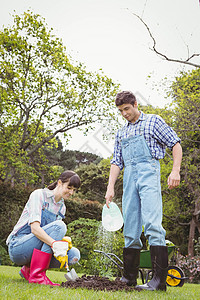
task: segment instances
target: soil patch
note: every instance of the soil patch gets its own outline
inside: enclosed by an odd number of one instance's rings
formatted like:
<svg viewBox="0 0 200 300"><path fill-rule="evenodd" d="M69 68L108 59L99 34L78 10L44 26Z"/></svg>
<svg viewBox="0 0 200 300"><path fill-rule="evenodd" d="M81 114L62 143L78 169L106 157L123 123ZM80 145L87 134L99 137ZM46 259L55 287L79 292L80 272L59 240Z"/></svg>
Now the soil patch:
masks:
<svg viewBox="0 0 200 300"><path fill-rule="evenodd" d="M84 288L96 290L107 291L117 291L121 290L130 291L136 290L137 291L142 291L138 288L128 286L124 283L120 281L120 278L116 278L115 280L110 280L110 279L106 277L94 276L89 276L83 275L83 276L79 278L75 281L70 281L62 282L61 287L68 288Z"/></svg>

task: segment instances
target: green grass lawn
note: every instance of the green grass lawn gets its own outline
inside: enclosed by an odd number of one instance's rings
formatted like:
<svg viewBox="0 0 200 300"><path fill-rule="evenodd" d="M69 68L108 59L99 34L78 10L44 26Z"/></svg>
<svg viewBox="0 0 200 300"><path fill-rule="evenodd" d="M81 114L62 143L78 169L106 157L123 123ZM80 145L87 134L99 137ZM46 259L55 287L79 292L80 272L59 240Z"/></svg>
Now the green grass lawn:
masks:
<svg viewBox="0 0 200 300"><path fill-rule="evenodd" d="M25 280L20 277L18 273L20 269L19 267L0 266L0 299L6 300L7 299L13 299L11 300L20 299L28 300L37 299L52 299L56 300L67 299L80 300L84 299L86 300L90 299L92 300L115 299L123 300L126 299L146 299L150 300L161 299L167 299L171 300L174 299L189 299L187 300L196 299L194 300L200 299L200 284L190 284L186 283L181 287L168 287L166 292L156 291L152 292L148 291L143 291L139 292L135 291L131 292L118 291L116 292L96 291L84 289L68 289L60 287L53 287L35 284L30 284ZM53 271L47 271L47 275L53 282L60 283L65 282L66 280L63 272Z"/></svg>

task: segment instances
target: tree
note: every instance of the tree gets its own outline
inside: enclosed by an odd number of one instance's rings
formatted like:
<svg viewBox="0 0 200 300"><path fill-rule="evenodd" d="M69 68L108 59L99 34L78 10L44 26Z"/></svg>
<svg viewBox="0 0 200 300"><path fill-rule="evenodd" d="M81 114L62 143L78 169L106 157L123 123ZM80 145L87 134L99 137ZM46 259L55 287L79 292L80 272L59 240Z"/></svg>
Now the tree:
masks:
<svg viewBox="0 0 200 300"><path fill-rule="evenodd" d="M101 161L102 158L99 156L98 155L86 152L83 152L75 150L66 150L61 153L59 164L62 166L66 169L71 169L73 170L79 167L81 164L88 165L92 163L97 164Z"/></svg>
<svg viewBox="0 0 200 300"><path fill-rule="evenodd" d="M199 178L199 172L200 168L199 163L199 149L200 137L199 133L200 129L199 109L200 107L199 98L200 94L199 90L200 82L199 76L200 64L195 58L199 57L200 53L189 54L189 48L187 45L187 50L188 54L187 58L183 59L169 57L169 56L158 49L156 40L151 30L146 22L141 17L134 13L131 14L138 18L145 27L152 41L152 50L161 58L167 61L191 66L197 69L187 73L181 73L180 75L171 86L171 94L174 99L173 103L175 110L175 114L172 122L183 141L182 143L184 152L182 167L182 176L184 179L183 187L178 190L180 210L176 218L170 218L174 221L183 226L189 226L188 253L190 255L194 255L194 250L195 230L197 229L200 234L200 222L199 218L200 214L200 201ZM186 220L190 214L190 222L181 222L179 218L184 216L181 212L181 209L184 209L184 215ZM176 190L173 194L177 194ZM185 201L182 200L183 197Z"/></svg>
<svg viewBox="0 0 200 300"><path fill-rule="evenodd" d="M161 175L164 215L164 226L167 230L167 235L176 243L181 247L181 251L190 255L194 256L194 243L200 232L200 191L199 184L200 162L200 151L199 147L200 141L200 118L199 114L200 106L200 69L197 69L190 72L183 72L178 76L169 89L169 94L173 99L173 100L169 107L160 111L160 115L166 120L169 125L173 127L181 139L181 143L183 150L183 157L181 171L181 183L179 188L169 191L167 185L167 178L169 175L172 168L172 161L170 158L170 152L166 151L168 155L161 161Z"/></svg>
<svg viewBox="0 0 200 300"><path fill-rule="evenodd" d="M105 177L103 176L102 171L102 170L99 165L94 165L96 164L92 163L88 165L81 165L76 169L76 173L80 176L81 182L81 186L79 190L79 194L81 198L85 198L94 201L96 200L102 203L105 201L105 197L106 185L107 181Z"/></svg>
<svg viewBox="0 0 200 300"><path fill-rule="evenodd" d="M78 128L82 127L85 133L97 122L115 121L112 110L114 106L113 98L118 86L101 71L92 73L86 71L86 67L82 63L74 62L66 53L66 49L61 40L53 35L53 29L47 29L44 18L29 11L20 16L14 14L14 26L3 29L0 33L0 112L1 119L0 124L1 135L0 140L1 147L0 156L0 175L2 180L10 180L18 174L30 180L27 176L34 177L34 156L44 157L44 145L50 147L56 144L55 137L59 134L64 134L66 141L71 137L69 133L72 128Z"/></svg>
<svg viewBox="0 0 200 300"><path fill-rule="evenodd" d="M195 231L198 230L198 234L200 234L200 188L199 184L200 164L200 117L199 113L200 109L200 68L187 73L182 73L181 76L176 78L176 80L172 85L172 91L171 93L174 99L173 103L176 119L176 130L179 134L182 140L183 154L182 175L184 186L184 196L185 202L184 204L190 217L190 221L184 225L189 225L188 254L190 255L194 255L194 249Z"/></svg>
<svg viewBox="0 0 200 300"><path fill-rule="evenodd" d="M105 197L108 181L110 169L110 159L108 158L106 159L102 159L98 164L92 163L88 165L84 164L79 164L81 165L77 168L75 170L80 177L81 181L81 186L79 190L79 194L78 194L81 198L85 198L94 201L98 201L103 204L105 203ZM122 187L123 183L123 177L122 173L121 173L115 185L115 196L114 201L121 206L121 202L123 189Z"/></svg>
<svg viewBox="0 0 200 300"><path fill-rule="evenodd" d="M167 238L170 239L180 246L182 252L194 255L194 242L197 238L200 231L200 193L199 184L200 162L200 152L199 148L200 140L200 118L199 114L200 106L200 68L190 72L182 73L175 80L169 89L169 96L172 96L173 102L167 107L163 109L145 106L141 109L146 113L153 113L158 114L163 117L166 121L177 133L181 140L183 151L183 158L181 170L181 184L179 188L169 191L167 184L167 180L172 168L172 158L171 151L167 149L167 154L164 159L160 161L161 167L161 178L163 202L163 209L164 215L163 222L167 232Z"/></svg>

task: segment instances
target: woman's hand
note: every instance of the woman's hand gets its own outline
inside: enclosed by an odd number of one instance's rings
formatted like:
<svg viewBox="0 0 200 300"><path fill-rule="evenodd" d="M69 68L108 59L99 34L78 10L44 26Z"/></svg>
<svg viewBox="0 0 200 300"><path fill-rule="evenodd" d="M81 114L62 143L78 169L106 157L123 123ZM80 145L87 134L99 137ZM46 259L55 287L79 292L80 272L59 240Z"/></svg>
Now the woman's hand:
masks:
<svg viewBox="0 0 200 300"><path fill-rule="evenodd" d="M51 247L53 251L54 257L61 263L60 268L62 268L67 264L68 267L68 257L67 252L69 248L69 245L67 241L63 240L62 241L58 240L60 241L55 241L53 242Z"/></svg>

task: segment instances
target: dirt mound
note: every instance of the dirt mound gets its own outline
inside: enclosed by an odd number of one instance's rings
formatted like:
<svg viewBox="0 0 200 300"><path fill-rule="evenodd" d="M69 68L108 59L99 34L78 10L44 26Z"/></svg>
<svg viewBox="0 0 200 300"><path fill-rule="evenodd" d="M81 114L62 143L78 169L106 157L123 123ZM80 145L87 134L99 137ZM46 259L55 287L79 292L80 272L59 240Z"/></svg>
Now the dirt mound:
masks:
<svg viewBox="0 0 200 300"><path fill-rule="evenodd" d="M96 290L107 291L116 291L121 290L130 291L137 290L135 291L140 291L140 289L134 287L128 286L124 283L120 281L120 278L116 278L115 280L110 280L110 279L106 277L94 276L88 276L84 275L80 278L79 278L75 281L70 281L62 282L61 287L68 288L68 287L73 288L84 288Z"/></svg>

